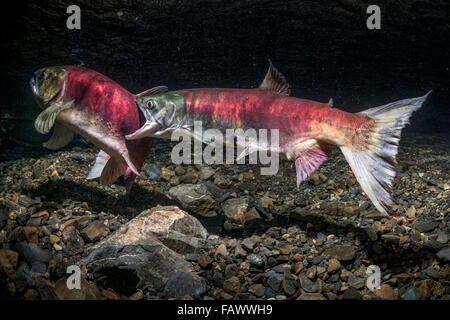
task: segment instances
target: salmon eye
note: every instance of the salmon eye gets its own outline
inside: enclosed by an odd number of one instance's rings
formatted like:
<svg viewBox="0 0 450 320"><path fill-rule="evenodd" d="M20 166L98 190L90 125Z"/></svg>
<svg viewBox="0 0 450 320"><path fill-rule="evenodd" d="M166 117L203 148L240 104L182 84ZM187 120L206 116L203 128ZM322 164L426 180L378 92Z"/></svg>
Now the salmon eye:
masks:
<svg viewBox="0 0 450 320"><path fill-rule="evenodd" d="M147 108L151 110L153 110L155 107L155 105L152 100L149 100L147 104Z"/></svg>

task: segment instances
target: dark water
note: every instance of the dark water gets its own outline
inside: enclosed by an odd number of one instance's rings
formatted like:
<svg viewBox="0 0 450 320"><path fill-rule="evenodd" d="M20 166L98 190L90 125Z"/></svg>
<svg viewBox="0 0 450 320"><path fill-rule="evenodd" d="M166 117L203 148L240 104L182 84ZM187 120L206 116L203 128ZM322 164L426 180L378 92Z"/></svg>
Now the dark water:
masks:
<svg viewBox="0 0 450 320"><path fill-rule="evenodd" d="M337 1L316 3L312 1L203 1L162 1L134 1L120 5L107 1L80 1L82 22L80 31L66 29L66 1L54 1L43 4L37 1L17 1L3 21L5 31L1 44L4 57L1 63L1 132L2 146L9 148L17 143L37 145L46 139L34 131L32 124L39 111L30 94L27 82L35 70L44 66L81 63L112 78L129 90L136 93L157 85L168 85L170 89L198 87L257 87L262 80L268 67L268 58L284 74L292 86L292 96L327 102L332 96L336 107L355 112L400 99L420 96L433 89L427 105L414 115L409 132L449 132L449 50L448 3L444 1L379 1L381 12L381 30L368 30L366 26L368 2L362 1Z"/></svg>

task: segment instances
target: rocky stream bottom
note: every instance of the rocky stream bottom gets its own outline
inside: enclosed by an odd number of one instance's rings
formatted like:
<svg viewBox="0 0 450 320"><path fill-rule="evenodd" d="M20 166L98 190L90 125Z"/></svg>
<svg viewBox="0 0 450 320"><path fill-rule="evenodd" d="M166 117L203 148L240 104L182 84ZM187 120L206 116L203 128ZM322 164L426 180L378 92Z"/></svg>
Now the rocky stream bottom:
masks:
<svg viewBox="0 0 450 320"><path fill-rule="evenodd" d="M450 299L450 225L450 152L448 136L414 135L402 138L398 156L397 175L392 195L395 204L389 217L382 217L363 193L340 151L336 149L325 164L297 189L294 163L282 161L277 176L261 176L259 165L175 165L169 160L172 143L157 141L129 197L125 197L125 188L122 181L107 187L85 179L99 151L93 148L71 147L58 152L28 152L27 148L14 149L2 154L2 158L15 159L0 163L0 299L205 299L278 299L320 300L363 299ZM68 289L67 284L67 268L73 264L81 268L81 289ZM380 269L380 287L373 289L367 288L368 268L374 265Z"/></svg>

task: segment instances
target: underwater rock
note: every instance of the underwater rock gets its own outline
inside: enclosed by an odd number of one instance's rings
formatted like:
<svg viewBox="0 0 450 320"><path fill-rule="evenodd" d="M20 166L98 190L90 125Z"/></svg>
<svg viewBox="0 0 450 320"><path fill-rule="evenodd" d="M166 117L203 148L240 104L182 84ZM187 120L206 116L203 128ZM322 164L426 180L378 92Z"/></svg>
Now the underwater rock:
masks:
<svg viewBox="0 0 450 320"><path fill-rule="evenodd" d="M263 209L268 209L272 207L273 207L273 199L267 196L262 196L264 197L260 198L258 204L259 202L260 207L265 208Z"/></svg>
<svg viewBox="0 0 450 320"><path fill-rule="evenodd" d="M239 222L243 220L243 218L244 214L247 209L248 205L248 199L244 198L238 198L236 199L229 199L225 201L222 205L222 208L225 215L228 218Z"/></svg>
<svg viewBox="0 0 450 320"><path fill-rule="evenodd" d="M325 250L325 254L330 256L333 258L335 258L340 261L351 261L355 257L356 249L354 246L346 245L337 245L329 249Z"/></svg>
<svg viewBox="0 0 450 320"><path fill-rule="evenodd" d="M255 285L251 285L248 289L248 292L256 296L256 297L260 297L264 296L264 293L266 289L262 284L253 284Z"/></svg>
<svg viewBox="0 0 450 320"><path fill-rule="evenodd" d="M241 284L239 278L235 276L233 276L224 281L223 286L224 291L234 296L241 292Z"/></svg>
<svg viewBox="0 0 450 320"><path fill-rule="evenodd" d="M146 166L145 165L144 170L148 178L154 180L160 180L161 168L159 165L149 165L151 166Z"/></svg>
<svg viewBox="0 0 450 320"><path fill-rule="evenodd" d="M100 292L96 285L92 283L87 281L84 277L81 277L80 282L80 289L68 289L67 284L67 280L64 278L59 279L54 285L54 289L55 293L59 300L99 300L101 297Z"/></svg>
<svg viewBox="0 0 450 320"><path fill-rule="evenodd" d="M116 291L125 294L131 294L135 292L137 286L146 283L150 283L156 288L162 288L171 276L179 270L186 271L191 271L191 265L179 255L165 246L152 235L149 235L142 239L137 239L133 237L127 240L117 241L113 238L107 238L100 242L92 252L85 258L80 263L91 268L96 276L100 278Z"/></svg>
<svg viewBox="0 0 450 320"><path fill-rule="evenodd" d="M71 226L66 227L62 233L61 239L62 241L65 245L66 249L75 253L81 253L84 249L84 241L79 232L74 225L69 225Z"/></svg>
<svg viewBox="0 0 450 320"><path fill-rule="evenodd" d="M0 231L6 225L8 218L9 212L6 207L2 206L0 206Z"/></svg>
<svg viewBox="0 0 450 320"><path fill-rule="evenodd" d="M210 256L207 254L203 253L199 255L198 256L197 261L200 266L205 269L210 267L212 262L212 260Z"/></svg>
<svg viewBox="0 0 450 320"><path fill-rule="evenodd" d="M165 167L164 166L161 170L160 174L160 178L166 181L170 181L170 180L174 175L175 177L175 172Z"/></svg>
<svg viewBox="0 0 450 320"><path fill-rule="evenodd" d="M38 290L42 299L47 300L99 300L101 297L100 292L95 284L88 282L84 277L80 277L80 289L69 289L67 285L67 278L62 278L54 283L46 279L40 279L38 285Z"/></svg>
<svg viewBox="0 0 450 320"><path fill-rule="evenodd" d="M336 272L340 269L341 265L338 259L333 258L329 260L328 265L328 273L332 274Z"/></svg>
<svg viewBox="0 0 450 320"><path fill-rule="evenodd" d="M346 300L361 300L362 298L362 294L358 291L356 289L350 288L344 292L343 299Z"/></svg>
<svg viewBox="0 0 450 320"><path fill-rule="evenodd" d="M419 281L414 283L414 285L418 290L422 299L427 299L431 297L439 297L444 294L445 290L445 288L440 282L432 280L433 279L427 279L425 280Z"/></svg>
<svg viewBox="0 0 450 320"><path fill-rule="evenodd" d="M135 228L140 230L140 232L152 233L159 240L168 247L178 253L183 254L190 253L200 246L207 237L208 232L198 220L176 206L158 206L144 211L127 224L127 228Z"/></svg>
<svg viewBox="0 0 450 320"><path fill-rule="evenodd" d="M299 277L300 284L304 291L311 293L317 293L320 289L320 284L317 282L321 280L319 280L315 282L311 281L305 274L300 274Z"/></svg>
<svg viewBox="0 0 450 320"><path fill-rule="evenodd" d="M285 269L284 272L284 277L282 285L283 289L287 296L291 296L296 292L298 284L296 279L295 278L289 271L290 270Z"/></svg>
<svg viewBox="0 0 450 320"><path fill-rule="evenodd" d="M202 216L208 217L217 216L218 207L212 195L206 187L202 184L182 184L171 188L168 193L170 196L178 200L183 208L184 209L193 213L198 214Z"/></svg>
<svg viewBox="0 0 450 320"><path fill-rule="evenodd" d="M244 215L242 219L242 221L244 224L248 224L250 221L257 220L261 219L261 217L257 210L254 207L244 213Z"/></svg>
<svg viewBox="0 0 450 320"><path fill-rule="evenodd" d="M203 166L200 170L200 174L199 176L201 180L207 180L214 175L215 171L215 170L210 167Z"/></svg>
<svg viewBox="0 0 450 320"><path fill-rule="evenodd" d="M200 245L201 241L206 239L207 233L201 224L194 218L178 208L173 206L167 207L158 206L144 211L115 232L92 247L91 252L81 263L92 266L96 273L106 276L108 282L116 291L131 294L135 292L137 284L151 283L156 287L162 288L173 274L178 271L188 271L192 269L191 265L176 252L184 253L191 252ZM124 281L118 284L112 281L111 277L121 278L114 273L118 273L129 280L125 286Z"/></svg>
<svg viewBox="0 0 450 320"><path fill-rule="evenodd" d="M352 288L356 289L360 289L364 288L365 284L365 279L363 278L358 277L353 274L351 275L350 275L348 279L348 283Z"/></svg>
<svg viewBox="0 0 450 320"><path fill-rule="evenodd" d="M163 291L164 295L169 298L173 298L182 299L186 296L189 296L198 299L206 292L207 288L207 284L205 280L197 275L188 272L182 271L176 271L168 280L165 286Z"/></svg>
<svg viewBox="0 0 450 320"><path fill-rule="evenodd" d="M0 249L0 273L1 273L8 277L11 277L15 275L17 265L18 261L18 253L14 251L6 249Z"/></svg>
<svg viewBox="0 0 450 320"><path fill-rule="evenodd" d="M17 244L17 248L19 252L24 256L27 261L32 267L30 272L43 273L46 271L46 264L51 260L51 255L49 251L45 249L39 248L36 244L23 242Z"/></svg>
<svg viewBox="0 0 450 320"><path fill-rule="evenodd" d="M306 292L302 294L295 300L326 300L326 299L322 294L318 293L310 293Z"/></svg>
<svg viewBox="0 0 450 320"><path fill-rule="evenodd" d="M450 260L450 246L447 246L438 251L436 255L438 258L444 261L449 262Z"/></svg>
<svg viewBox="0 0 450 320"><path fill-rule="evenodd" d="M379 289L374 289L373 292L375 295L385 300L397 300L398 298L398 294L396 290L392 289L392 288L390 285L386 284L382 284Z"/></svg>
<svg viewBox="0 0 450 320"><path fill-rule="evenodd" d="M421 296L420 297L420 293L418 290L415 286L412 286L406 290L401 296L401 299L404 300L419 300Z"/></svg>
<svg viewBox="0 0 450 320"><path fill-rule="evenodd" d="M428 220L424 220L416 222L413 226L420 232L422 233L431 231L435 229L439 224L438 222L427 219Z"/></svg>
<svg viewBox="0 0 450 320"><path fill-rule="evenodd" d="M85 240L90 242L94 242L100 239L104 232L105 232L106 228L105 224L101 221L99 220L95 220L82 230L81 234Z"/></svg>

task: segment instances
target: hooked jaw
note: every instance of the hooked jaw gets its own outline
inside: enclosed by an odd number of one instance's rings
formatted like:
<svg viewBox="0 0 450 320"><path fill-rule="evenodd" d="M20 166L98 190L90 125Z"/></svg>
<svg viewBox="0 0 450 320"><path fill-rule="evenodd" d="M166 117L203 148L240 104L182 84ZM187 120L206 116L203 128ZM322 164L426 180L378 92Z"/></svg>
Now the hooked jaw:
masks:
<svg viewBox="0 0 450 320"><path fill-rule="evenodd" d="M35 74L30 80L29 84L30 84L31 89L34 95L36 96L40 95L39 94L37 89L36 80Z"/></svg>
<svg viewBox="0 0 450 320"><path fill-rule="evenodd" d="M139 105L139 107L143 113L146 119L145 124L139 129L133 133L124 137L128 140L134 140L146 137L157 137L162 135L171 130L175 130L179 128L182 124L182 120L176 126L172 126L175 116L177 107L173 106L173 111L168 120L166 114L161 121L155 118L150 110Z"/></svg>
<svg viewBox="0 0 450 320"><path fill-rule="evenodd" d="M141 111L145 117L146 121L144 125L133 133L125 136L126 140L134 140L151 136L151 134L158 130L161 126L161 125L153 116L151 112L151 111L146 108L143 108L138 102L137 104L138 106Z"/></svg>
<svg viewBox="0 0 450 320"><path fill-rule="evenodd" d="M160 124L156 122L154 122L147 120L145 124L143 126L133 133L128 135L124 135L127 140L134 140L151 136L152 134L153 133L157 131L160 126Z"/></svg>

